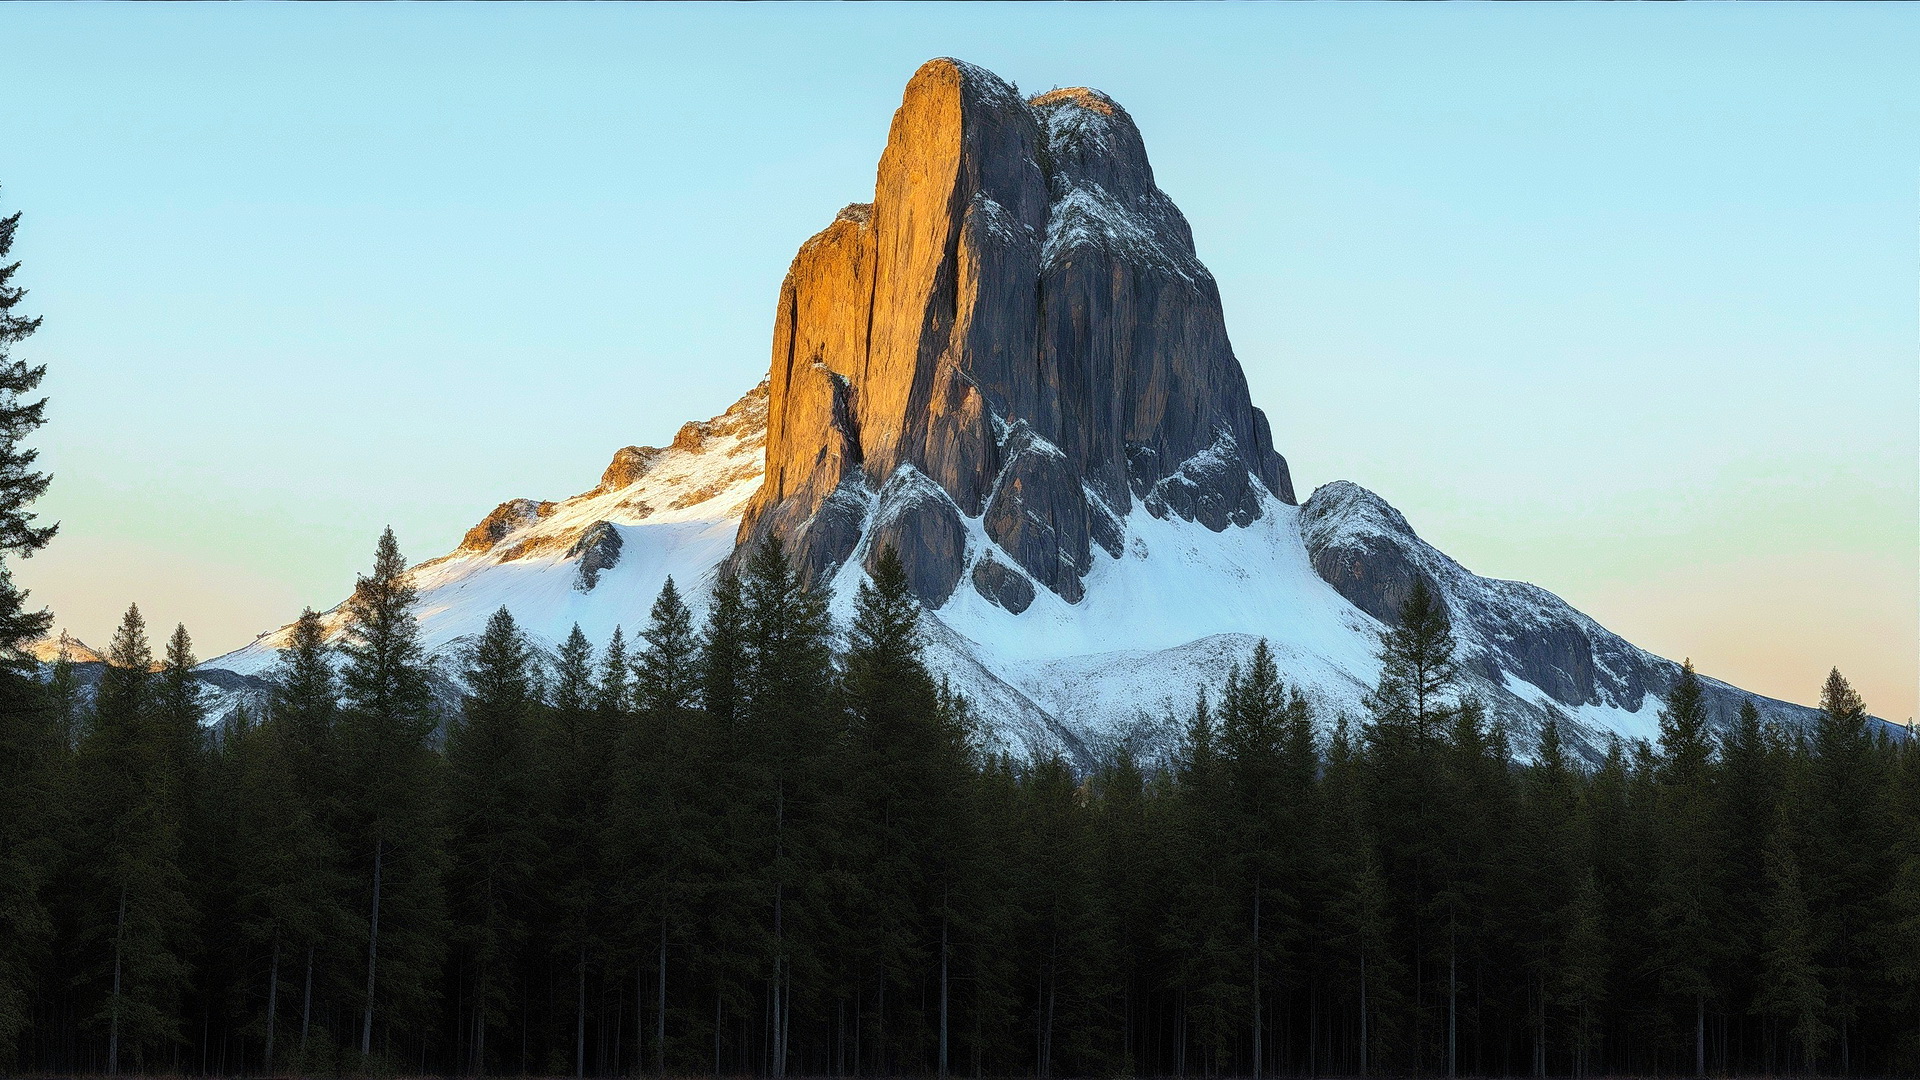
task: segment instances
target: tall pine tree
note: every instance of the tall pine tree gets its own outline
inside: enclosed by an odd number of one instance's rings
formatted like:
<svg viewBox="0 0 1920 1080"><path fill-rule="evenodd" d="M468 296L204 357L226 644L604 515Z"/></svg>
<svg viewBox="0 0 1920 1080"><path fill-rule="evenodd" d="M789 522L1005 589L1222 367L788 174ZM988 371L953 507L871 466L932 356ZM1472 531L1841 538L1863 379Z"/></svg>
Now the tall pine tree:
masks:
<svg viewBox="0 0 1920 1080"><path fill-rule="evenodd" d="M363 910L364 990L359 996L358 1051L363 1063L390 1049L392 1032L418 1032L435 994L438 966L443 954L445 857L440 809L441 761L429 744L438 723L414 610L418 599L391 528L379 540L371 573L359 578L347 606L342 669L343 707L338 727L341 756L342 842ZM376 1042L376 1025L383 1021L382 1038Z"/></svg>

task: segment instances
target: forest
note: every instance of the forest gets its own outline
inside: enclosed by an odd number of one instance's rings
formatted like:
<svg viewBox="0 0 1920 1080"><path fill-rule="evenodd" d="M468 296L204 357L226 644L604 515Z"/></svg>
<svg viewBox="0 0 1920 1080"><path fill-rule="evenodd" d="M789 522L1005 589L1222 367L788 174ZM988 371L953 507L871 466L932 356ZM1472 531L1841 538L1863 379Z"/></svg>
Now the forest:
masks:
<svg viewBox="0 0 1920 1080"><path fill-rule="evenodd" d="M670 581L637 639L594 649L578 631L548 660L498 611L468 654L458 712L436 709L402 557L389 531L348 604L338 646L311 610L297 622L264 711L207 726L186 630L175 629L155 664L139 611L128 609L89 705L70 665L8 674L5 945L0 957L0 1052L18 1073L1042 1076L1914 1074L1920 1056L1920 749L1881 734L1837 671L1811 731L1708 715L1690 666L1665 697L1658 745L1616 743L1597 768L1572 761L1551 722L1523 748L1459 691L1445 610L1418 587L1381 644L1385 670L1363 717L1323 717L1285 685L1263 643L1216 688L1198 688L1172 761L1137 760L1123 744L1092 769L983 752L971 713L920 661L920 608L890 551L860 595L840 650L825 605L771 544L720 581L701 627Z"/></svg>

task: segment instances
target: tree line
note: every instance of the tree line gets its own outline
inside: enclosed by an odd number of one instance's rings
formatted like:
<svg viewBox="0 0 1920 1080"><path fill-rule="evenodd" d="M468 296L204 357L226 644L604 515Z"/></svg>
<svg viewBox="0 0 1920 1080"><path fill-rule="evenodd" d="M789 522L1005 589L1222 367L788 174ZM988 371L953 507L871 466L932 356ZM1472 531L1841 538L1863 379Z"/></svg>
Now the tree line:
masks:
<svg viewBox="0 0 1920 1080"><path fill-rule="evenodd" d="M1749 705L1726 725L1709 716L1690 666L1664 698L1658 744L1616 742L1597 768L1571 761L1552 722L1522 749L1458 685L1445 610L1420 587L1382 640L1383 674L1360 717L1323 717L1282 678L1264 642L1194 705L1172 760L1139 761L1123 745L1090 770L984 752L970 711L922 663L921 612L891 552L860 590L841 651L819 595L771 544L719 581L702 626L670 581L637 640L593 647L577 628L551 659L534 650L503 608L468 652L458 713L438 714L403 560L389 531L350 601L337 647L311 610L294 625L264 708L209 729L185 629L175 629L155 664L138 609L126 613L90 704L82 706L71 663L56 662L50 680L9 672L11 780L7 865L28 867L8 888L0 969L0 1048L9 1071L237 1074L909 1075L1299 1075L1912 1074L1920 1064L1920 749L1876 734L1859 698L1835 672L1812 730L1768 726Z"/></svg>

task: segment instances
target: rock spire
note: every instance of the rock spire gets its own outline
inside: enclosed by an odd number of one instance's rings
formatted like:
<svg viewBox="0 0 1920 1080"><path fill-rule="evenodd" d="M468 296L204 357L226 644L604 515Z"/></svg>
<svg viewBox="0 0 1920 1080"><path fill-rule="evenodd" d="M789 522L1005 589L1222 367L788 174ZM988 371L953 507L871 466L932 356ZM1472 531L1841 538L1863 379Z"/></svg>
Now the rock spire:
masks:
<svg viewBox="0 0 1920 1080"><path fill-rule="evenodd" d="M766 479L741 520L741 548L778 536L812 580L830 575L849 558L897 547L920 599L937 608L962 584L1017 612L1032 602L1034 585L1077 603L1097 546L1118 557L1135 502L1156 516L1178 515L1219 532L1261 516L1259 487L1294 503L1289 475L1227 338L1217 285L1197 258L1184 216L1156 186L1139 131L1124 109L1098 91L1075 87L1024 99L997 75L961 61L937 58L915 72L893 119L871 203L849 205L798 250L781 288L773 333Z"/></svg>

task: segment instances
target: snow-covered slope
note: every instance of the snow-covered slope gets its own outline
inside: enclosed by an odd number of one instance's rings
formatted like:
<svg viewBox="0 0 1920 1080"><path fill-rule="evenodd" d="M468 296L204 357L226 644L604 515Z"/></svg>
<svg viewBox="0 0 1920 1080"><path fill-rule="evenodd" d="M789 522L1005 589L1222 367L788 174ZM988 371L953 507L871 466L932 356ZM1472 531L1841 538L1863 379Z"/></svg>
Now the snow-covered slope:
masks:
<svg viewBox="0 0 1920 1080"><path fill-rule="evenodd" d="M625 447L593 490L559 502L509 500L473 528L456 551L415 569L426 644L450 678L462 647L502 605L549 651L577 624L598 643L623 626L632 637L669 575L702 607L719 566L747 545L779 539L807 581L833 589L840 620L880 544L895 548L929 617L930 662L974 700L995 744L1014 753L1062 752L1085 764L1119 739L1164 751L1198 692L1211 688L1264 637L1288 678L1332 717L1356 710L1379 674L1378 639L1414 582L1423 579L1444 600L1459 634L1465 682L1527 744L1546 716L1563 717L1573 745L1593 757L1611 734L1646 737L1677 665L1631 646L1539 587L1478 577L1421 540L1397 511L1355 484L1328 484L1302 504L1229 340L1218 287L1200 260L1189 223L1157 184L1135 120L1105 93L1079 86L1026 99L992 72L948 57L924 63L906 86L876 173L873 201L850 205L795 253L776 306L768 380L717 418L684 427L668 448ZM251 694L286 638L281 630L206 666ZM1748 698L1787 721L1808 711L1714 684L1712 701L1724 722Z"/></svg>
<svg viewBox="0 0 1920 1080"><path fill-rule="evenodd" d="M1199 691L1216 691L1227 669L1267 639L1286 678L1316 701L1324 719L1355 710L1380 671L1376 644L1402 587L1422 574L1446 602L1456 624L1467 683L1524 739L1550 713L1566 722L1577 746L1597 755L1611 732L1635 739L1655 734L1658 699L1678 666L1628 644L1542 588L1476 576L1417 537L1399 513L1357 484L1328 484L1297 508L1265 494L1258 518L1217 532L1176 515L1157 518L1141 502L1123 519L1124 541L1117 557L1098 547L1079 603L1040 587L1018 615L963 587L928 618L930 662L971 698L995 745L1019 754L1059 751L1084 764L1122 739L1151 754L1169 748ZM598 486L560 502L509 501L475 527L456 551L414 568L425 643L446 677L456 677L463 650L496 608L507 606L535 641L551 651L576 623L599 645L619 626L634 636L669 574L703 608L720 564L732 553L742 509L762 480L767 391L763 384L713 420L684 426L668 448L631 447L621 450ZM202 666L226 705L253 699L285 640L284 628ZM833 578L835 615L844 626L866 552L856 551ZM967 518L969 567L992 551L979 518ZM1754 696L1765 711L1787 722L1803 722L1811 710ZM1747 693L1713 683L1715 708L1727 718ZM885 496L870 501L868 517L884 513Z"/></svg>
<svg viewBox="0 0 1920 1080"><path fill-rule="evenodd" d="M557 503L518 499L504 503L471 530L456 551L417 565L410 573L419 594L424 643L431 654L449 657L503 605L511 610L537 643L553 649L577 622L591 639L603 643L618 625L637 631L667 577L688 584L709 581L713 568L732 551L742 505L759 486L763 469L767 394L763 382L718 417L684 426L666 448L630 447L620 450L595 488ZM252 676L265 674L286 642L290 627L264 635L245 647L203 665ZM345 613L337 607L325 615L329 631L337 631Z"/></svg>

